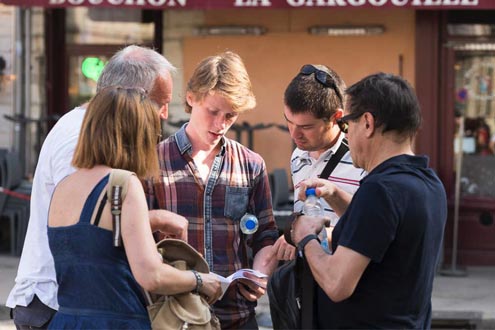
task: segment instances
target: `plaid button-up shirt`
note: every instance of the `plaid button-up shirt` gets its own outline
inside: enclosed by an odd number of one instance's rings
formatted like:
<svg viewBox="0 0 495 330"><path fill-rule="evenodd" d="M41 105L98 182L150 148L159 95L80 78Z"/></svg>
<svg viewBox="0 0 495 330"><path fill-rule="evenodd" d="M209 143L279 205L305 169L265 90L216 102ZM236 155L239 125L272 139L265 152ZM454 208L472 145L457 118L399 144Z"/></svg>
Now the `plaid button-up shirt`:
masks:
<svg viewBox="0 0 495 330"><path fill-rule="evenodd" d="M191 144L185 132L186 124L175 134L159 144L158 149L161 172L159 178L147 182L147 198L151 209L165 209L179 214L187 218L189 222L188 237L189 243L203 255L210 266L210 270L225 277L242 268L250 268L250 250L253 257L263 247L274 244L279 235L274 221L268 177L264 160L258 155L235 141L225 138L220 151L213 161L207 181L203 181L191 156ZM256 303L247 301L234 286L228 290L223 298L214 305L214 310L224 328L234 328L242 324L253 314ZM239 220L246 213L253 213L258 219L259 227L253 235L245 235L240 231Z"/></svg>

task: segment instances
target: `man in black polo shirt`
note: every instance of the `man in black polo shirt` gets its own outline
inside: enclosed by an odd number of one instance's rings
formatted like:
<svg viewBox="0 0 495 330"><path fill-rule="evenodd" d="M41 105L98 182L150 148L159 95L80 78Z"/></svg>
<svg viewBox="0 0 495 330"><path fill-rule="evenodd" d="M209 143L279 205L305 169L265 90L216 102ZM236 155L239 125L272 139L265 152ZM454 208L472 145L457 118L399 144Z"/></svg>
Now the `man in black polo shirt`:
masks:
<svg viewBox="0 0 495 330"><path fill-rule="evenodd" d="M421 122L421 115L417 99L411 86L399 76L380 73L366 77L346 90L348 98L345 116L339 119L339 126L347 137L354 165L364 169L368 172L333 232L333 255L326 254L318 242L317 234L323 226L323 219L301 216L293 225L292 238L307 259L318 285L316 312L317 326L323 329L350 328L403 328L426 329L431 328L431 296L435 267L437 263L447 215L446 192L435 172L427 166L428 159L423 156L415 156L412 147L413 141ZM339 202L338 188L328 181L319 179L310 179L305 182L298 198L304 199L304 192L307 187L317 187L317 195L324 198L330 205Z"/></svg>

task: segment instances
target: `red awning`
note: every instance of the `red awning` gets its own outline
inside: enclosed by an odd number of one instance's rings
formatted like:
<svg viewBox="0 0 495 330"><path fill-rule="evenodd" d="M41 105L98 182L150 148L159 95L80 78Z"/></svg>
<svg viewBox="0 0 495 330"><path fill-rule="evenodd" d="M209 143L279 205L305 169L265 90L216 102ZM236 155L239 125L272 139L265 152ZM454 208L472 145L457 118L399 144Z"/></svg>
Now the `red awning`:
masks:
<svg viewBox="0 0 495 330"><path fill-rule="evenodd" d="M38 6L43 7L75 7L79 6L102 7L120 7L165 10L170 9L219 9L236 8L240 9L249 8L322 8L334 9L355 8L409 8L421 10L430 9L435 10L442 9L446 10L451 9L495 9L495 0L0 0L0 3L24 7Z"/></svg>

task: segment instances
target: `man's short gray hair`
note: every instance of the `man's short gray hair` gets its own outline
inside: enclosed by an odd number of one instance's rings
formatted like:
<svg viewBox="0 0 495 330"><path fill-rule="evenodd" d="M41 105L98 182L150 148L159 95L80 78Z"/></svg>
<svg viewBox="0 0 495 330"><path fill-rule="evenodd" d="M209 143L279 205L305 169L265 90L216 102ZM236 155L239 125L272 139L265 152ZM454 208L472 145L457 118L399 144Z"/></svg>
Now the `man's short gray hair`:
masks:
<svg viewBox="0 0 495 330"><path fill-rule="evenodd" d="M112 57L106 65L99 78L97 84L97 92L107 87L119 85L123 87L132 88L138 87L143 88L148 92L152 90L157 77L167 79L167 73L172 74L176 72L176 68L162 55L152 49L134 45L130 45L119 51Z"/></svg>

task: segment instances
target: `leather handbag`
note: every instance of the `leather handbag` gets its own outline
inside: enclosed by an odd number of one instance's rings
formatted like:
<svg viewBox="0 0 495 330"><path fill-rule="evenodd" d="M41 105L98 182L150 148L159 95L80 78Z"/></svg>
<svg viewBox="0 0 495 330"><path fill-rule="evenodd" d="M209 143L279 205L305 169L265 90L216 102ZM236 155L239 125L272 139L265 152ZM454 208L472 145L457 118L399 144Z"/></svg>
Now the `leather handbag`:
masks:
<svg viewBox="0 0 495 330"><path fill-rule="evenodd" d="M148 301L148 311L151 321L152 329L198 329L215 330L220 329L220 323L218 319L212 312L209 305L205 299L198 294L190 292L178 294L170 296L157 295L146 292L145 295ZM194 270L204 273L209 273L209 269L208 265L202 256L191 246L187 243L181 240L167 238L157 243L157 250L163 258L163 262L181 270Z"/></svg>

